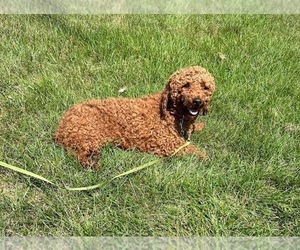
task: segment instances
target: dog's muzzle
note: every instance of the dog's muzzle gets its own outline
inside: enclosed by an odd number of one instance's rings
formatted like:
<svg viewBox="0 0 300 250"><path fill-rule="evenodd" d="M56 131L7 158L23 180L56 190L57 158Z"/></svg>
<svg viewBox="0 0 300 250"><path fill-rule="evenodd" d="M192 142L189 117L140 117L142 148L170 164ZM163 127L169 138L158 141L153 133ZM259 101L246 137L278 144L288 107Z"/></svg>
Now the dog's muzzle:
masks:
<svg viewBox="0 0 300 250"><path fill-rule="evenodd" d="M194 99L192 104L193 104L191 108L187 108L189 115L193 116L197 116L202 108L203 101L202 103L201 99L197 98L198 99Z"/></svg>

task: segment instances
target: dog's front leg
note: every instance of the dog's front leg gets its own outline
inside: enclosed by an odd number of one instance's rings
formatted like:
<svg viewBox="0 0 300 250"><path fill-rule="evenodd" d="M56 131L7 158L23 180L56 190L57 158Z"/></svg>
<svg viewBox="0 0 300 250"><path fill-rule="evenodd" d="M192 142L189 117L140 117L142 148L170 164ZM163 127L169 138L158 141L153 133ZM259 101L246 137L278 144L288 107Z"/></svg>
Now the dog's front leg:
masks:
<svg viewBox="0 0 300 250"><path fill-rule="evenodd" d="M192 124L188 130L187 131L186 133L188 140L190 137L193 133L201 131L205 126L205 123L203 122L198 122L193 124Z"/></svg>
<svg viewBox="0 0 300 250"><path fill-rule="evenodd" d="M205 124L204 122L196 122L195 124L194 122L193 128L193 132L192 133L201 131L203 128L204 130Z"/></svg>
<svg viewBox="0 0 300 250"><path fill-rule="evenodd" d="M207 160L208 158L205 152L200 151L194 144L190 144L184 148L177 153L176 155L179 156L190 155L194 155L203 160Z"/></svg>

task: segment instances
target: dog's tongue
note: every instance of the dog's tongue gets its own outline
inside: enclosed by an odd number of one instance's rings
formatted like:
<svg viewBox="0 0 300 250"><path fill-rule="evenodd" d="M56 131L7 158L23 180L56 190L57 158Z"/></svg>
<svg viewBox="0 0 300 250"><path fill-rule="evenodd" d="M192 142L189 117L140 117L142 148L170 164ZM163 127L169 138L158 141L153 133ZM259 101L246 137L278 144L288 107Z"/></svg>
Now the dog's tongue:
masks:
<svg viewBox="0 0 300 250"><path fill-rule="evenodd" d="M188 110L190 115L195 116L199 113L199 110L194 111L189 109L190 110Z"/></svg>

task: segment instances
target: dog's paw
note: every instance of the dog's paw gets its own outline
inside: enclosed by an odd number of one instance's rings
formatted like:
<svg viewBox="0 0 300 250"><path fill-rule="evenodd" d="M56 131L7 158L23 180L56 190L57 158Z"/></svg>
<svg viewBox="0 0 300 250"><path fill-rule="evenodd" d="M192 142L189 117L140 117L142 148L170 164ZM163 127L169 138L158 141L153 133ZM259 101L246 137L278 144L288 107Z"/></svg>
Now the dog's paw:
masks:
<svg viewBox="0 0 300 250"><path fill-rule="evenodd" d="M205 128L205 123L203 122L198 122L194 124L194 132L196 132L200 131Z"/></svg>

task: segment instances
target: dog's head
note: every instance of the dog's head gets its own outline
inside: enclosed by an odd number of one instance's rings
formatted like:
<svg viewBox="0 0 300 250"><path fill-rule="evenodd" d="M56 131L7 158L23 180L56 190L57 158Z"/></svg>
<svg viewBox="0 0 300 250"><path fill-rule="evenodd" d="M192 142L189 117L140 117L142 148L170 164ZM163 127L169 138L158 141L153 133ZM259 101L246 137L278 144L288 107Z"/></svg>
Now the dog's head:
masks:
<svg viewBox="0 0 300 250"><path fill-rule="evenodd" d="M163 118L168 112L171 114L185 119L186 120L195 120L199 114L205 115L209 112L210 106L210 101L215 88L214 78L210 74L207 70L203 68L198 66L186 68L180 70L176 72L171 75L164 90L162 94L161 105L161 111Z"/></svg>

